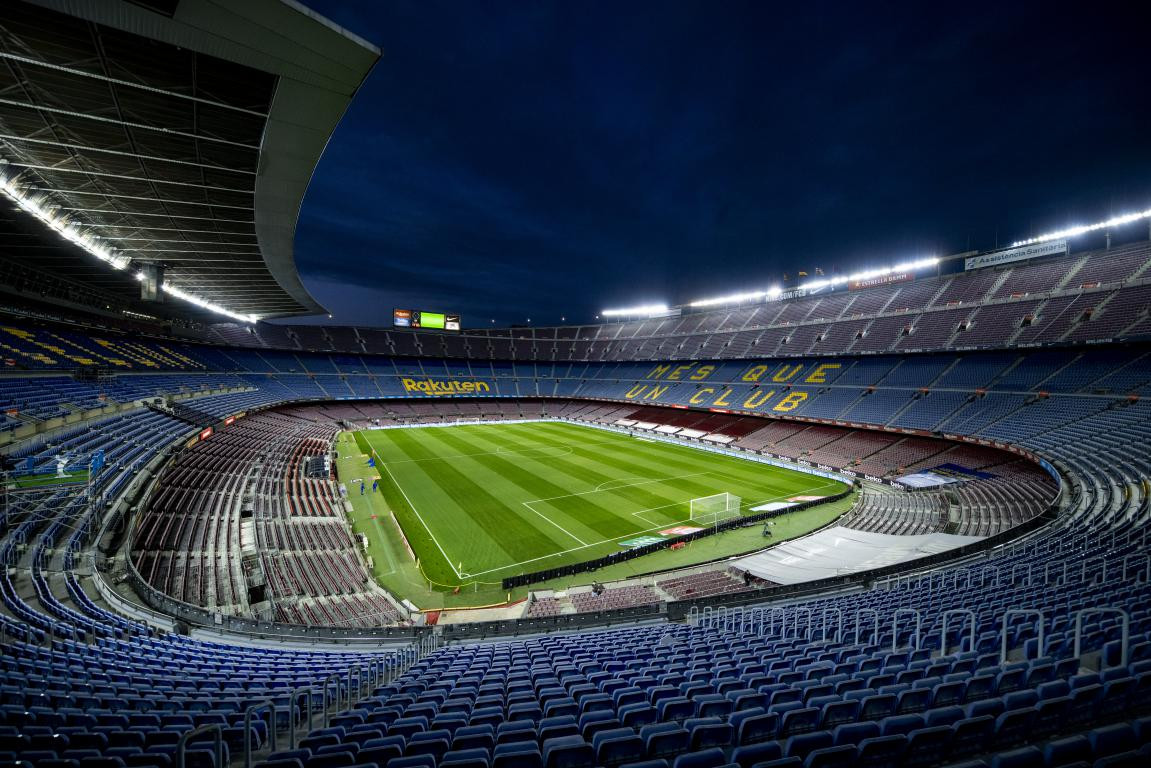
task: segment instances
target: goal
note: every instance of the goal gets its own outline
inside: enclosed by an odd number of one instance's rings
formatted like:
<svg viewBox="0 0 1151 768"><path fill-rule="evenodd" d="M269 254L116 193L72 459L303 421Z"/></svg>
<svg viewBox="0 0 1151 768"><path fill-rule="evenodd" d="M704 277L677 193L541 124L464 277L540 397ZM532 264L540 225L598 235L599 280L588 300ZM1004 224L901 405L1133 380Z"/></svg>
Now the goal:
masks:
<svg viewBox="0 0 1151 768"><path fill-rule="evenodd" d="M724 520L739 516L741 508L741 498L725 491L718 494L690 499L690 520L707 525L716 525Z"/></svg>

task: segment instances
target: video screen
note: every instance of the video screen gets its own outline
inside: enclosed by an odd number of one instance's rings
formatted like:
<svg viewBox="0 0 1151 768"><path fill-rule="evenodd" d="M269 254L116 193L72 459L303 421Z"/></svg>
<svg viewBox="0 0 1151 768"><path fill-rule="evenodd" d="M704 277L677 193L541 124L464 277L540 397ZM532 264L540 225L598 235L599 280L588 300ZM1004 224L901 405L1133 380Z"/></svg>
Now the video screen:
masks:
<svg viewBox="0 0 1151 768"><path fill-rule="evenodd" d="M403 328L442 330L457 332L461 330L461 322L459 314L442 313L418 310L394 309L393 316L393 326Z"/></svg>

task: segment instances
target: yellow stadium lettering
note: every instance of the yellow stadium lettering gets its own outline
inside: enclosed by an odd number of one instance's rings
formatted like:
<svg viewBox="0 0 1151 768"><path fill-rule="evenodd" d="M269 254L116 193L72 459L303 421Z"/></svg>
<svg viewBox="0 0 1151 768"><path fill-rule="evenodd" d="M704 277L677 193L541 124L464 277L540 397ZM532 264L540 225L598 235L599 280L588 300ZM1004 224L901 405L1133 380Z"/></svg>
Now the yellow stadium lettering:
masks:
<svg viewBox="0 0 1151 768"><path fill-rule="evenodd" d="M684 372L690 371L694 366L694 364L678 365L667 377L669 380L680 380Z"/></svg>
<svg viewBox="0 0 1151 768"><path fill-rule="evenodd" d="M783 364L772 377L772 381L777 382L785 382L791 379L803 369L803 364L796 364L789 368L788 364Z"/></svg>
<svg viewBox="0 0 1151 768"><path fill-rule="evenodd" d="M648 385L641 384L637 384L625 394L625 398L630 399L634 399L638 397L648 389Z"/></svg>
<svg viewBox="0 0 1151 768"><path fill-rule="evenodd" d="M693 381L698 381L708 378L715 370L715 365L704 365L696 369L691 375L689 379Z"/></svg>
<svg viewBox="0 0 1151 768"><path fill-rule="evenodd" d="M656 400L664 394L670 387L666 385L661 386L652 386L649 392L644 397L644 399L651 400Z"/></svg>
<svg viewBox="0 0 1151 768"><path fill-rule="evenodd" d="M490 387L488 383L481 381L475 383L476 391L479 392L490 392Z"/></svg>
<svg viewBox="0 0 1151 768"><path fill-rule="evenodd" d="M775 390L762 390L758 392L752 392L743 404L744 408L750 409L754 409L764 404L775 394Z"/></svg>
<svg viewBox="0 0 1151 768"><path fill-rule="evenodd" d="M671 368L670 364L662 364L654 367L644 378L659 378L665 375Z"/></svg>
<svg viewBox="0 0 1151 768"><path fill-rule="evenodd" d="M700 404L705 400L707 395L714 393L714 388L710 387L703 387L688 400L692 404Z"/></svg>
<svg viewBox="0 0 1151 768"><path fill-rule="evenodd" d="M729 388L724 391L713 403L713 405L718 406L726 406L730 404L729 398L733 391L733 390Z"/></svg>
<svg viewBox="0 0 1151 768"><path fill-rule="evenodd" d="M754 382L759 381L762 376L766 373L768 369L766 365L755 365L742 375L742 380L748 382Z"/></svg>
<svg viewBox="0 0 1151 768"><path fill-rule="evenodd" d="M817 366L815 370L805 379L805 383L812 383L819 384L827 382L827 371L838 369L842 366L838 363L825 363Z"/></svg>
<svg viewBox="0 0 1151 768"><path fill-rule="evenodd" d="M409 378L405 378L401 380L405 390L410 392L413 391L418 391L418 387L416 383L413 379Z"/></svg>
<svg viewBox="0 0 1151 768"><path fill-rule="evenodd" d="M791 392L771 409L776 412L789 412L795 409L808 398L807 392Z"/></svg>

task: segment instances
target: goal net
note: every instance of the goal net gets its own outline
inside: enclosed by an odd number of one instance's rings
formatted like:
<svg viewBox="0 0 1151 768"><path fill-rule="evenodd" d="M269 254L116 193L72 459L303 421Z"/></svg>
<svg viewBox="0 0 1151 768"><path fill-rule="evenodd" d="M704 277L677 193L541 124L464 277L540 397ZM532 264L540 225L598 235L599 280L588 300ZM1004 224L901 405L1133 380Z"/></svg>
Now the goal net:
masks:
<svg viewBox="0 0 1151 768"><path fill-rule="evenodd" d="M690 520L707 525L715 525L724 520L739 516L741 508L741 498L730 493L726 492L708 496L691 499L690 504Z"/></svg>

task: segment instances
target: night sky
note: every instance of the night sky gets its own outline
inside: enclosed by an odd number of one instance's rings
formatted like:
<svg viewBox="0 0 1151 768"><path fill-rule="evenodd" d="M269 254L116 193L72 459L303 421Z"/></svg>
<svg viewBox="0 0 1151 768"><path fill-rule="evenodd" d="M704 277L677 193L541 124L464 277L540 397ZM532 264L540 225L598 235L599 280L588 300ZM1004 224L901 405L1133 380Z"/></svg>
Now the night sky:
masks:
<svg viewBox="0 0 1151 768"><path fill-rule="evenodd" d="M1147 26L1137 19L1136 4L1042 4L685 2L304 0L311 7L385 51L331 140L306 197L298 226L296 258L303 281L339 323L389 325L392 306L462 312L465 326L589 322L603 308L656 301L675 303L778 283L784 272L863 268L1006 243L1045 231L1151 206L1151 68L1146 59Z"/></svg>

